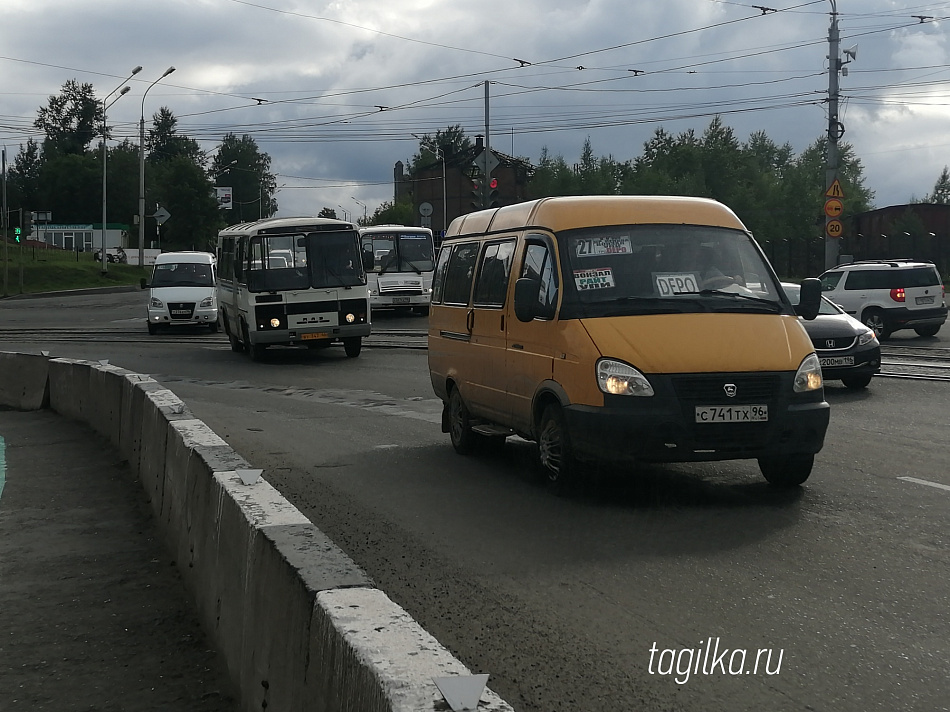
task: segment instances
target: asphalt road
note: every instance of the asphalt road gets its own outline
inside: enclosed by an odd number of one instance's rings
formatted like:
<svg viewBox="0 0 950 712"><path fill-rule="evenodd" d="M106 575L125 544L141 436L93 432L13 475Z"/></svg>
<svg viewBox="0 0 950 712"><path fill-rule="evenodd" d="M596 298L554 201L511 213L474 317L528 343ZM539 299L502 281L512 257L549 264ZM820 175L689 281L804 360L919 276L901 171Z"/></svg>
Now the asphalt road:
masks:
<svg viewBox="0 0 950 712"><path fill-rule="evenodd" d="M682 710L950 710L950 540L950 460L945 409L950 383L876 378L865 392L853 393L831 383L832 424L812 477L800 491L777 492L765 485L753 461L643 468L633 473L603 473L604 480L573 499L552 498L536 481L532 446L518 441L472 458L457 457L439 427L440 406L431 393L423 350L365 347L359 359L346 359L340 348L314 352L275 349L263 365L231 352L221 335L146 336L142 293L0 302L0 350L35 350L111 362L156 377L188 402L192 409L364 567L382 588L475 671L491 673L490 686L521 711ZM36 326L85 328L101 334L101 341L30 337L3 331ZM379 316L374 326L387 329L420 328L422 319ZM938 348L950 346L950 333L920 341L911 333L897 341Z"/></svg>

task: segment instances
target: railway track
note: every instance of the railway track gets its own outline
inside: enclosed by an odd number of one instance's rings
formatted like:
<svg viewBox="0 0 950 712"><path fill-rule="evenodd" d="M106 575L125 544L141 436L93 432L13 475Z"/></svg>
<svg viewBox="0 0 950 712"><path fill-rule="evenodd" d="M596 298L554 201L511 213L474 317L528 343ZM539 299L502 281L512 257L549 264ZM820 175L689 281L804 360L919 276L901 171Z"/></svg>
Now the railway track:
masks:
<svg viewBox="0 0 950 712"><path fill-rule="evenodd" d="M158 339L164 344L196 345L212 345L228 348L227 337L221 332L211 334L204 332L171 332L152 337L140 329L120 328L91 330L79 328L65 327L44 329L7 327L0 329L0 351L5 343L60 343L64 342L83 343L155 343ZM882 348L882 367L878 377L899 378L936 381L950 381L950 348L909 346L894 344L885 344ZM427 348L426 331L422 329L404 330L379 329L363 340L366 347L422 349Z"/></svg>

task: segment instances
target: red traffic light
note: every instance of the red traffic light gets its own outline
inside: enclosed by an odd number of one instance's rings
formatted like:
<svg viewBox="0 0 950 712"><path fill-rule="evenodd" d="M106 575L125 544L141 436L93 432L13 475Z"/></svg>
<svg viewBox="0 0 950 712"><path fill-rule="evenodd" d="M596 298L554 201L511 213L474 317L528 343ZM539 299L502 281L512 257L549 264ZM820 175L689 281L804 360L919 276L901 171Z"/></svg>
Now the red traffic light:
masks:
<svg viewBox="0 0 950 712"><path fill-rule="evenodd" d="M498 187L498 182L496 178L491 178L489 185L491 189L494 189Z"/></svg>

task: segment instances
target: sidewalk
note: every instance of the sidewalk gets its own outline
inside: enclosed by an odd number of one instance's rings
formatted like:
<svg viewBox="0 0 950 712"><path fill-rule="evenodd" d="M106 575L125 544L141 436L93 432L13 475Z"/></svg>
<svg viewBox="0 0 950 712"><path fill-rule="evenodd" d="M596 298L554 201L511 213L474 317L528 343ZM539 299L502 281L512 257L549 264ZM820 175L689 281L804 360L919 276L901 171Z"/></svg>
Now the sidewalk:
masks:
<svg viewBox="0 0 950 712"><path fill-rule="evenodd" d="M0 708L5 712L70 712L138 712L143 710L195 712L233 712L238 709L222 663L201 630L173 560L163 548L141 485L110 444L90 429L47 410L27 412L0 410Z"/></svg>

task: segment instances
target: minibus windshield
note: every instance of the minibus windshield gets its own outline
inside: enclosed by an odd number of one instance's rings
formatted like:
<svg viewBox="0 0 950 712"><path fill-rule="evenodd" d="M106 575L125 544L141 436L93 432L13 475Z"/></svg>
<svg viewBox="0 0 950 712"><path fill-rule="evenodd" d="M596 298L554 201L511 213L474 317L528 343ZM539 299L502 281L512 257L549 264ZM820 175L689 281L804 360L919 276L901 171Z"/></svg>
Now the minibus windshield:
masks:
<svg viewBox="0 0 950 712"><path fill-rule="evenodd" d="M558 236L563 261L565 293L562 303L562 316L588 317L621 315L718 311L791 312L791 308L772 271L750 236L738 230L705 226L671 225L632 225L599 227L565 231Z"/></svg>
<svg viewBox="0 0 950 712"><path fill-rule="evenodd" d="M151 288L164 287L209 287L214 286L214 281L211 264L193 263L168 263L156 264L153 270Z"/></svg>
<svg viewBox="0 0 950 712"><path fill-rule="evenodd" d="M248 289L255 292L268 291L302 290L310 288L349 287L366 284L366 280L360 259L358 236L354 231L258 236L251 239L249 249Z"/></svg>

